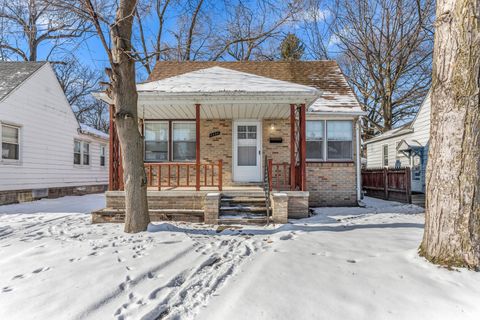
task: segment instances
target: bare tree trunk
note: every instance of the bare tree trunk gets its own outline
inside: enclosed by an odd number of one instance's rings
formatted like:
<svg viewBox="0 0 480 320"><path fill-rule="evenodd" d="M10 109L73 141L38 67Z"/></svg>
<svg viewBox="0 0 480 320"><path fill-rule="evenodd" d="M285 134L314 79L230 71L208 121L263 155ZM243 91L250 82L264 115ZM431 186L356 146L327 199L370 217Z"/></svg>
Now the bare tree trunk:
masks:
<svg viewBox="0 0 480 320"><path fill-rule="evenodd" d="M480 93L480 0L438 0L437 5L437 23L435 37L432 96L431 133L429 159L427 171L427 194L425 232L419 253L434 263L451 266L461 266L480 270Z"/></svg>
<svg viewBox="0 0 480 320"><path fill-rule="evenodd" d="M126 208L125 223L125 232L137 232L146 230L150 221L148 212L147 191L147 182L143 160L143 141L138 129L137 101L138 97L135 80L135 61L129 54L132 50L131 40L133 19L137 0L125 0L120 2L115 21L111 29L112 49L112 65L111 88L116 110L115 118L122 154L125 188L125 204Z"/></svg>
<svg viewBox="0 0 480 320"><path fill-rule="evenodd" d="M90 18L96 30L100 40L108 56L111 68L106 70L110 80L110 86L108 92L115 105L115 119L122 155L122 161L124 174L125 198L125 232L132 233L145 231L150 221L149 216L147 198L147 182L143 160L143 141L138 129L137 101L138 97L135 81L135 62L132 56L132 26L137 3L137 0L119 0L114 22L109 25L112 48L109 47L100 21L106 21L96 10L91 0L84 0L79 11L85 11Z"/></svg>

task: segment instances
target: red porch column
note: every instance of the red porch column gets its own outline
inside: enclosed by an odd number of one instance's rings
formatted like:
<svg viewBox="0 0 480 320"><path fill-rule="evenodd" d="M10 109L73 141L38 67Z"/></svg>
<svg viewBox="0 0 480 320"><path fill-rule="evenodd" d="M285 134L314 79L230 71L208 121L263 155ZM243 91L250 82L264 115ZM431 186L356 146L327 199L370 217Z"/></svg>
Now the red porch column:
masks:
<svg viewBox="0 0 480 320"><path fill-rule="evenodd" d="M200 189L200 104L196 104L195 106L196 118L196 190L199 191Z"/></svg>
<svg viewBox="0 0 480 320"><path fill-rule="evenodd" d="M306 108L305 104L301 104L300 107L300 142L299 140L300 146L300 191L306 191Z"/></svg>
<svg viewBox="0 0 480 320"><path fill-rule="evenodd" d="M291 190L295 190L296 186L295 176L296 176L295 172L296 162L296 158L295 154L296 148L295 142L296 138L295 130L296 122L296 118L295 111L296 105L291 103L290 108L290 162L290 186Z"/></svg>

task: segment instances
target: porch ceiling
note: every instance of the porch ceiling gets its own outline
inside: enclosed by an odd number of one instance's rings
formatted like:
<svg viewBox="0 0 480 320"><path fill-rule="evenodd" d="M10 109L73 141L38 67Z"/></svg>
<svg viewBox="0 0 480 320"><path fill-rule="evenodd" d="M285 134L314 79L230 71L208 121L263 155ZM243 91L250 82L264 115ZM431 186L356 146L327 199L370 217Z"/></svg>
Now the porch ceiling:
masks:
<svg viewBox="0 0 480 320"><path fill-rule="evenodd" d="M241 104L226 103L220 104L201 104L200 111L200 119L253 119L288 118L290 111L290 104L273 103L265 104L257 103ZM138 113L141 118L148 119L195 119L195 104L181 104L163 105L159 106L146 104L139 104Z"/></svg>

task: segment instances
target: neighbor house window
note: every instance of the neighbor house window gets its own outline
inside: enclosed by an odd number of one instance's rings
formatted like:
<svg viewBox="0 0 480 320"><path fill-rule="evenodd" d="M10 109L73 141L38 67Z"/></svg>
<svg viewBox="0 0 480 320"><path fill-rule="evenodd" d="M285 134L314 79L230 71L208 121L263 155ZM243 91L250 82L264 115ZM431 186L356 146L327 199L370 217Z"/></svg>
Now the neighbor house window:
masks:
<svg viewBox="0 0 480 320"><path fill-rule="evenodd" d="M314 120L310 121L306 121L306 155L307 159L312 160L324 160L324 151L323 153L324 145L324 121L320 120Z"/></svg>
<svg viewBox="0 0 480 320"><path fill-rule="evenodd" d="M82 151L83 155L83 165L89 165L90 163L90 144L86 142L83 142L83 147Z"/></svg>
<svg viewBox="0 0 480 320"><path fill-rule="evenodd" d="M100 146L100 166L105 166L105 159L106 151L105 146Z"/></svg>
<svg viewBox="0 0 480 320"><path fill-rule="evenodd" d="M388 156L388 145L386 144L384 145L383 146L383 150L382 154L383 162L383 166L387 166L389 165Z"/></svg>
<svg viewBox="0 0 480 320"><path fill-rule="evenodd" d="M148 123L145 123L144 130L144 135L145 143L144 147L145 151L145 161L151 162L155 162L168 161L168 138L169 126L168 122L152 122Z"/></svg>
<svg viewBox="0 0 480 320"><path fill-rule="evenodd" d="M10 125L6 125L2 124L1 127L2 152L2 159L13 160L19 160L19 135L20 131L19 127L12 126Z"/></svg>
<svg viewBox="0 0 480 320"><path fill-rule="evenodd" d="M79 165L81 164L81 151L82 145L81 141L77 140L74 140L74 164Z"/></svg>
<svg viewBox="0 0 480 320"><path fill-rule="evenodd" d="M90 163L90 143L83 141L78 140L74 140L74 164L77 165L89 165Z"/></svg>
<svg viewBox="0 0 480 320"><path fill-rule="evenodd" d="M173 161L191 161L196 159L196 124L191 122L172 122L173 139L172 144Z"/></svg>
<svg viewBox="0 0 480 320"><path fill-rule="evenodd" d="M353 160L353 121L333 120L331 121L327 121L327 160Z"/></svg>

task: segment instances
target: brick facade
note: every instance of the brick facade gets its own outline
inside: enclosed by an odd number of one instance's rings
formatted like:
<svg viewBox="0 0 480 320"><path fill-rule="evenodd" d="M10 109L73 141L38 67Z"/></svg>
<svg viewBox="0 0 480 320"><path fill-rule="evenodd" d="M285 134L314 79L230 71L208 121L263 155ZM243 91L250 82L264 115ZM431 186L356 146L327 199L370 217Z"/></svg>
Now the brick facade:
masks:
<svg viewBox="0 0 480 320"><path fill-rule="evenodd" d="M307 162L307 189L310 193L309 200L309 206L355 206L357 201L356 192L356 168L355 161L349 162ZM235 185L232 178L232 168L233 156L232 152L233 142L233 120L229 119L201 119L200 154L202 163L217 163L221 158L223 162L222 179L223 186L230 187ZM290 119L263 119L262 124L262 145L263 155L262 160L266 156L275 163L290 163ZM190 167L190 185L194 187L195 179L195 167ZM308 211L293 213L294 217L303 217L308 216ZM185 179L187 170L183 167L180 172L181 179ZM167 173L165 167L162 172L163 183L165 186ZM174 167L171 172L172 181L176 181L176 171ZM280 143L271 143L270 138L282 138ZM218 172L215 170L214 181L218 180ZM204 175L202 168L201 177L201 183L203 184ZM210 137L210 133L221 133ZM297 197L295 201L305 201ZM281 171L280 178L284 177ZM355 135L353 144L355 147ZM293 201L290 207L294 207Z"/></svg>
<svg viewBox="0 0 480 320"><path fill-rule="evenodd" d="M355 162L345 163L340 163L328 162L326 163L307 163L307 188L310 193L309 202L309 206L353 206L357 204L356 185Z"/></svg>

